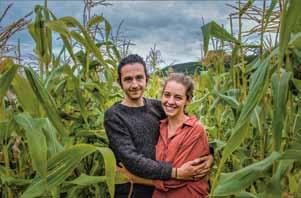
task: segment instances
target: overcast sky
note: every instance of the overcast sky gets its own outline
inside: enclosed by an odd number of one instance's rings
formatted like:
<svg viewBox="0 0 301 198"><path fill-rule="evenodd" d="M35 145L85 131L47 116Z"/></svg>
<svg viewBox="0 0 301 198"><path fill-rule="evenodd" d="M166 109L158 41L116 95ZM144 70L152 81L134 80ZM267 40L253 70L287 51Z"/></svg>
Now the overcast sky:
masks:
<svg viewBox="0 0 301 198"><path fill-rule="evenodd" d="M122 31L125 36L132 41L135 45L131 47L131 52L139 54L145 58L150 49L155 44L160 51L166 64L175 63L179 63L199 60L201 56L201 32L202 16L204 19L205 23L215 20L220 24L224 24L226 28L229 26L227 18L229 13L234 10L226 5L226 3L234 4L236 1L195 1L191 0L183 1L137 1L107 1L113 4L110 6L100 6L93 8L93 12L97 14L102 14L108 19L112 26L114 31L122 20L124 20ZM73 16L82 22L83 6L83 1L79 0L75 1L63 0L52 1L48 0L48 6L57 17L68 16ZM5 7L12 2L14 3L12 8L1 25L9 24L32 10L36 4L43 4L44 1L12 0L0 0L0 13L2 13ZM11 43L15 43L18 37L21 41L22 52L26 55L32 53L33 49L33 41L26 30L17 34L11 39ZM54 45L59 51L59 46Z"/></svg>

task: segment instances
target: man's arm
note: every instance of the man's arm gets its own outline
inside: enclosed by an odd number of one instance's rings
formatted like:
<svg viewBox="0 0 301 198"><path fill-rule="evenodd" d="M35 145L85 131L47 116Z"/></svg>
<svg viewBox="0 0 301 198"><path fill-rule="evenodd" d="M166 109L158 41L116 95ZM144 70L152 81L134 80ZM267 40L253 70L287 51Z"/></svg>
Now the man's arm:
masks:
<svg viewBox="0 0 301 198"><path fill-rule="evenodd" d="M110 145L114 152L119 157L121 161L128 170L134 174L141 177L151 179L159 179L166 180L171 178L172 174L172 167L170 164L153 160L145 157L144 155L138 152L134 144L129 131L125 128L122 122L113 114L108 114L106 111L104 124L110 143Z"/></svg>
<svg viewBox="0 0 301 198"><path fill-rule="evenodd" d="M203 169L204 165L201 160L201 158L185 163L186 165L177 169L177 170L167 163L153 160L146 157L142 154L138 152L133 142L130 134L128 130L124 128L123 123L113 114L108 114L106 111L104 124L110 143L110 145L114 152L119 157L126 168L132 173L137 176L149 179L153 179L166 180L174 178L189 179L193 176L198 175L199 171Z"/></svg>

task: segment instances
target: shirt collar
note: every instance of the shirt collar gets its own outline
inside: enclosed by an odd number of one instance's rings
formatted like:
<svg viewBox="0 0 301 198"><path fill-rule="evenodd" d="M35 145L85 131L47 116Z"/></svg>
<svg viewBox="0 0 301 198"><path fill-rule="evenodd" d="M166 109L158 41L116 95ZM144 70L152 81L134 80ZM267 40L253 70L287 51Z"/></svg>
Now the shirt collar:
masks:
<svg viewBox="0 0 301 198"><path fill-rule="evenodd" d="M189 118L183 123L183 127L185 125L192 127L195 123L197 120L196 116L192 115L194 116L189 116ZM166 118L162 120L160 120L161 125L162 124L168 124L168 119Z"/></svg>

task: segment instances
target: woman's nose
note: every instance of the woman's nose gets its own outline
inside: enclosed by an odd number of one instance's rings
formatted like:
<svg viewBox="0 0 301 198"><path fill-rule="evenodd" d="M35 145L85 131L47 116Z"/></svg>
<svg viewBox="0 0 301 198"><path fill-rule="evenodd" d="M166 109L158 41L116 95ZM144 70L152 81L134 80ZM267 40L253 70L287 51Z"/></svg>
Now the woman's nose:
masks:
<svg viewBox="0 0 301 198"><path fill-rule="evenodd" d="M174 104L175 101L173 97L169 97L168 100L169 105L170 104Z"/></svg>

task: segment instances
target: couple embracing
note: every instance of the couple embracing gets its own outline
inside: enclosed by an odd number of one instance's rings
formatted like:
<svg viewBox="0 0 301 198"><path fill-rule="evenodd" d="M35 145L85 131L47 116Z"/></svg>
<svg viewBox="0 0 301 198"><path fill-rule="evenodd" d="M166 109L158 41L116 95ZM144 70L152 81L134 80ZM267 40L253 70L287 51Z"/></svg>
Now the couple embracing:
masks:
<svg viewBox="0 0 301 198"><path fill-rule="evenodd" d="M178 73L171 74L165 82L162 91L161 101L153 99L144 98L143 96L149 77L144 60L138 55L129 55L120 61L118 68L118 82L124 92L124 96L123 100L115 104L106 111L104 123L105 129L109 138L110 147L113 151L120 166L119 170L127 175L129 182L124 184L116 185L115 198L125 198L129 197L138 198L159 198L208 197L208 173L213 162L212 149L209 148L207 135L203 126L195 116L190 116L185 113L185 108L192 99L193 93L193 83L190 77Z"/></svg>

